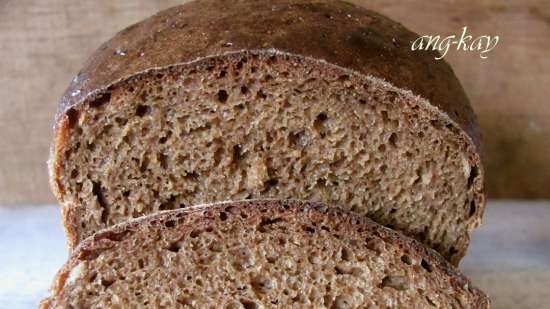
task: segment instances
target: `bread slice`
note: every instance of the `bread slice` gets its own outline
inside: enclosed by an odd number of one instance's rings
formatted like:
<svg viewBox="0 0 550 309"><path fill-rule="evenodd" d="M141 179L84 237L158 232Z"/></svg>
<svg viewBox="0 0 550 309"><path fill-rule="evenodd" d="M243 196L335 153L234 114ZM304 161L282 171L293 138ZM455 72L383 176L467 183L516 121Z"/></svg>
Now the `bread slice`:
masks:
<svg viewBox="0 0 550 309"><path fill-rule="evenodd" d="M72 253L68 262L59 273L54 285L52 296L43 302L42 308L310 308L489 308L489 300L457 270L436 253L416 241L383 227L364 217L351 212L310 202L270 200L246 201L220 203L158 213L99 232L81 243Z"/></svg>
<svg viewBox="0 0 550 309"><path fill-rule="evenodd" d="M464 254L469 240L469 232L480 223L484 205L482 168L478 151L479 139L474 116L464 92L449 66L443 61L435 61L433 52L411 52L409 43L417 36L395 22L369 11L341 1L212 1L194 2L162 12L121 32L96 51L62 98L56 122L55 140L50 165L52 185L63 208L64 220L71 247L100 229L143 215L212 201L257 198L295 198L326 202L366 214L380 223L400 230L434 248L456 264Z"/></svg>

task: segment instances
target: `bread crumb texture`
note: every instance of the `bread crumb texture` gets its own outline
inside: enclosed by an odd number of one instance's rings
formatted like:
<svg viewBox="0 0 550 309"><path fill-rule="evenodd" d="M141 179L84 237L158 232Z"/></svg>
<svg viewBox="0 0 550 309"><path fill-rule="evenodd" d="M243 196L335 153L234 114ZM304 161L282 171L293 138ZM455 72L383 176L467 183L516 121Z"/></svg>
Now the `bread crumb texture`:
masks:
<svg viewBox="0 0 550 309"><path fill-rule="evenodd" d="M60 274L53 296L43 302L43 308L329 308L488 308L488 299L440 256L416 242L348 211L294 201L276 201L272 200L215 204L188 210L178 210L151 216L102 232L83 242L73 253L69 263Z"/></svg>
<svg viewBox="0 0 550 309"><path fill-rule="evenodd" d="M143 73L117 83L98 95L70 109L63 125L69 132L57 162L60 167L58 181L64 206L72 208L67 213L68 229L77 235L76 242L103 228L157 211L174 209L211 201L259 198L296 198L326 202L366 214L381 224L400 230L434 248L456 263L467 249L469 231L478 224L481 210L475 188L481 182L475 149L455 123L424 101L381 81L312 59L273 52L241 52ZM387 279L391 286L400 280Z"/></svg>

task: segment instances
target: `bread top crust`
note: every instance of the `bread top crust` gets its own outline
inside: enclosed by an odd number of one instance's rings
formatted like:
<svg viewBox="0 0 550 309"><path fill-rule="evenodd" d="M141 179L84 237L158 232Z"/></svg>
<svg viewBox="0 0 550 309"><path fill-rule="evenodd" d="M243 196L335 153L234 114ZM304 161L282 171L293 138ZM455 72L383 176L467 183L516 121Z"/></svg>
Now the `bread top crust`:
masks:
<svg viewBox="0 0 550 309"><path fill-rule="evenodd" d="M182 231L194 229L192 223L198 220L205 222L214 221L223 212L230 216L235 215L246 214L246 220L252 224L259 222L264 218L278 217L287 220L298 220L304 223L320 224L327 221L329 225L340 226L343 234L358 235L366 239L370 237L380 238L385 243L398 247L403 251L422 258L438 276L448 276L452 289L464 289L470 292L472 296L469 308L489 308L490 300L483 292L472 286L471 282L457 269L448 262L435 251L426 247L417 241L388 228L384 227L365 217L336 207L329 207L321 203L293 200L262 199L264 200L230 201L200 205L181 209L165 211L132 220L98 232L80 243L72 252L67 262L58 273L52 287L52 295L41 303L41 308L53 308L61 298L68 296L64 288L72 269L78 265L81 261L93 259L104 251L114 247L116 243L140 234L146 234L153 230L172 228L177 228Z"/></svg>
<svg viewBox="0 0 550 309"><path fill-rule="evenodd" d="M411 51L411 44L418 36L398 23L376 13L343 1L321 0L282 0L238 1L206 0L192 2L165 10L120 32L96 51L74 79L61 99L55 124L60 122L68 109L99 93L118 81L146 71L194 61L203 58L246 50L274 50L321 60L367 75L382 79L399 88L409 90L425 99L444 112L466 132L479 152L480 138L475 116L464 91L449 65L444 60L435 60L435 52Z"/></svg>

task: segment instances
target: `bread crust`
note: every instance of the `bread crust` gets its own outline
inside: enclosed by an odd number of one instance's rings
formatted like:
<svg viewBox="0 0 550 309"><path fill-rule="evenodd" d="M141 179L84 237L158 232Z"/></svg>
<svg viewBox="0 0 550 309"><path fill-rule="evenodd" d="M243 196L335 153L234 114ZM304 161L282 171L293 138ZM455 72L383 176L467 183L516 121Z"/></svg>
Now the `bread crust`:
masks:
<svg viewBox="0 0 550 309"><path fill-rule="evenodd" d="M399 88L410 90L445 112L471 137L475 145L479 147L480 139L474 114L464 91L450 66L444 60L435 60L433 52L411 51L410 44L418 35L406 29L402 25L376 13L343 1L275 0L247 1L230 1L207 0L192 2L165 10L120 32L96 51L75 78L60 101L58 119L70 108L82 102L88 97L108 87L117 81L147 70L189 62L206 57L244 50L265 50L272 49L322 60L365 74L380 78Z"/></svg>
<svg viewBox="0 0 550 309"><path fill-rule="evenodd" d="M247 52L268 53L283 53L320 62L325 62L373 78L385 81L396 88L410 91L427 103L428 108L449 118L461 129L460 133L471 146L470 161L480 169L474 185L476 203L479 209L471 229L480 224L485 202L483 176L480 155L480 137L475 117L467 97L449 65L443 60L435 61L433 52L410 51L410 43L418 36L399 24L381 15L346 2L322 0L287 0L233 1L205 0L192 2L163 11L122 31L99 48L91 57L70 85L60 101L55 121L55 138L51 153L50 164L51 183L58 200L63 204L63 189L59 182L60 166L67 138L70 133L70 111L96 97L118 82L152 70L193 63L212 57ZM79 238L74 233L77 228L65 225L70 240Z"/></svg>
<svg viewBox="0 0 550 309"><path fill-rule="evenodd" d="M134 234L145 233L151 228L166 229L166 222L185 222L178 226L182 231L195 228L191 223L197 220L205 222L218 215L229 207L237 208L240 213L246 213L250 221L261 221L259 217L303 218L314 223L328 221L343 228L344 233L358 234L366 239L373 236L381 239L386 243L399 247L404 251L420 257L432 266L435 271L452 278L450 281L453 289L466 289L474 295L469 308L489 308L490 300L483 292L472 286L471 281L436 252L417 241L388 228L384 227L365 217L337 207L330 207L325 204L305 201L293 200L261 199L263 200L229 201L201 205L180 209L164 211L135 219L98 232L80 243L70 255L68 260L58 273L52 287L52 296L41 302L41 308L54 308L58 300L63 297L63 289L71 270L82 261L100 254L102 250L107 250L118 242L130 237ZM189 220L183 221L184 216Z"/></svg>

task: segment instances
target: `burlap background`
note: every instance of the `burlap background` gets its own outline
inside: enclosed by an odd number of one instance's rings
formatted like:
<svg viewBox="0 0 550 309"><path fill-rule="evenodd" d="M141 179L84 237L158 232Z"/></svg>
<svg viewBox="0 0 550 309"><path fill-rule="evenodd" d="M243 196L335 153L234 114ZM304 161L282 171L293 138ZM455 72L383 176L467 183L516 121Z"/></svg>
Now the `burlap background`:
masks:
<svg viewBox="0 0 550 309"><path fill-rule="evenodd" d="M486 60L481 60L477 53L451 51L446 58L452 65L470 97L479 118L485 139L485 162L488 173L488 185L492 197L521 198L550 198L550 61L550 1L493 0L435 1L413 0L356 0L356 2L385 14L422 34L457 35L465 24L474 35L499 35L502 41ZM101 0L89 1L61 0L0 0L0 205L49 203L54 201L49 189L46 165L52 131L51 125L57 101L72 77L92 51L117 31L159 10L186 1L166 0L144 0L122 1Z"/></svg>

